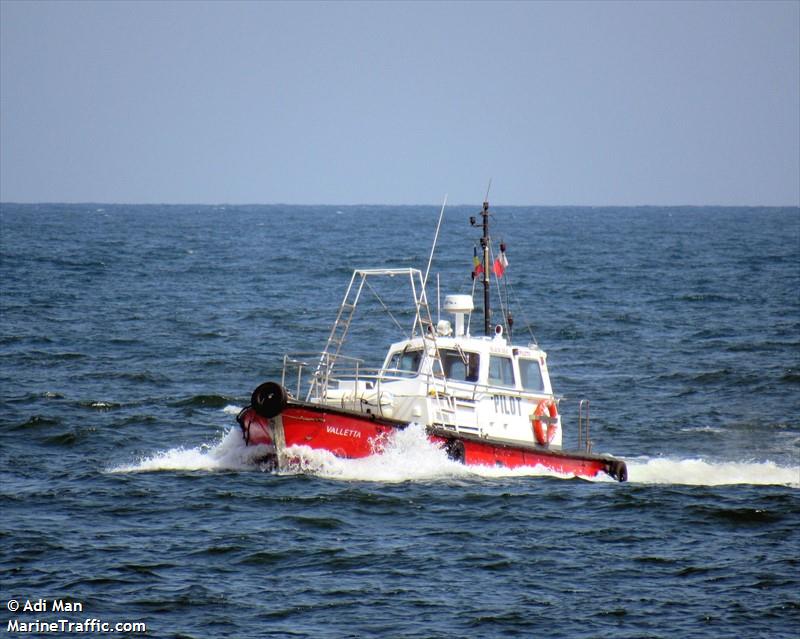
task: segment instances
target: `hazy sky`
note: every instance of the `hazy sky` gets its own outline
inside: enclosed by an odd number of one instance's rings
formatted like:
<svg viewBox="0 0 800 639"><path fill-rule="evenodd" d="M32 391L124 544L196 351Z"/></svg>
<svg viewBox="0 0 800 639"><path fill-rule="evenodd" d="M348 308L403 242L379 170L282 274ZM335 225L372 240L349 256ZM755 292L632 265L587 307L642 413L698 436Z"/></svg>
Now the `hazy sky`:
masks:
<svg viewBox="0 0 800 639"><path fill-rule="evenodd" d="M490 177L494 204L663 204L800 205L800 2L549 3L449 2L316 3L240 2L2 2L0 8L0 201L227 203L438 203L447 192L452 203L480 202Z"/></svg>

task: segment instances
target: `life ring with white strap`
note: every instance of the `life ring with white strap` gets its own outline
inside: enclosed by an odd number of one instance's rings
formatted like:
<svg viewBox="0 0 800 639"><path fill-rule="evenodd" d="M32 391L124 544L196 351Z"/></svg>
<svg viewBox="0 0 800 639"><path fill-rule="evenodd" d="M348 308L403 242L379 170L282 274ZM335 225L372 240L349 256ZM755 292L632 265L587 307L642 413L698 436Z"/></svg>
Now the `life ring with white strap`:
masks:
<svg viewBox="0 0 800 639"><path fill-rule="evenodd" d="M538 444L545 446L552 442L557 432L558 424L558 410L556 401L552 399L545 399L540 401L531 417L533 432L535 440ZM549 412L547 417L545 411Z"/></svg>

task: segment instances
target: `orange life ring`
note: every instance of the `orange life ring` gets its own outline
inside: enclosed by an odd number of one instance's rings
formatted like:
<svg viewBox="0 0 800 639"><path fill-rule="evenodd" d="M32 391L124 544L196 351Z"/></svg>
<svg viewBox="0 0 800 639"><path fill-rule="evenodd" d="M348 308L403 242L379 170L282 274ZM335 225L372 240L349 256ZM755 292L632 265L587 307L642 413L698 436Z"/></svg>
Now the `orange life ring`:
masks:
<svg viewBox="0 0 800 639"><path fill-rule="evenodd" d="M544 399L539 402L531 418L534 437L537 443L544 446L548 445L555 437L557 430L558 411L556 402L551 399ZM543 418L546 408L549 413L549 418Z"/></svg>

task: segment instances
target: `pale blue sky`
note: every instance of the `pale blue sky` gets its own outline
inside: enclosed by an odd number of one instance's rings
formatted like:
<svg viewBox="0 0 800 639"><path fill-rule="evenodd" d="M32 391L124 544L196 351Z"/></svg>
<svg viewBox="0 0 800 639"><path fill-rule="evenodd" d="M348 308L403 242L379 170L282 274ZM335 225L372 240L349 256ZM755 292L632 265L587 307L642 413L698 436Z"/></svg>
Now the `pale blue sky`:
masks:
<svg viewBox="0 0 800 639"><path fill-rule="evenodd" d="M800 2L549 3L411 2L360 3L160 2L3 2L0 6L0 200L32 202L251 203L438 203L447 192L452 203L479 202L491 177L493 203L608 205L659 204L800 205Z"/></svg>

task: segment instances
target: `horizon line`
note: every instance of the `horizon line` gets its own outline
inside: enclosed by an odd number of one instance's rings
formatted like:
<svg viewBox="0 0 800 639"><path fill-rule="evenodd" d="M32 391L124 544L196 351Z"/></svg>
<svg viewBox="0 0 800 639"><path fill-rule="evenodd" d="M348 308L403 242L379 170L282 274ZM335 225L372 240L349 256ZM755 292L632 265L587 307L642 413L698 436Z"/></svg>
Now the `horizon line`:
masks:
<svg viewBox="0 0 800 639"><path fill-rule="evenodd" d="M403 203L399 204L379 203L299 203L277 202L245 202L241 203L221 202L210 203L194 202L129 202L95 201L91 200L81 201L30 201L0 200L0 206L15 205L31 206L36 205L90 206L183 206L216 207L278 206L291 207L435 207L441 207L441 203ZM696 204L692 203L670 204L659 203L617 204L513 204L501 203L492 206L499 207L529 208L533 207L550 208L657 208L661 207L686 208L800 208L800 202L789 204L770 204L758 203L734 204L714 203ZM456 207L477 206L481 204L476 201L463 203L447 204L447 208Z"/></svg>

